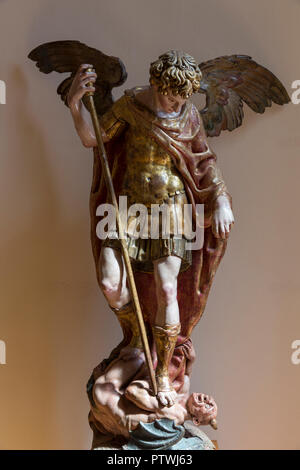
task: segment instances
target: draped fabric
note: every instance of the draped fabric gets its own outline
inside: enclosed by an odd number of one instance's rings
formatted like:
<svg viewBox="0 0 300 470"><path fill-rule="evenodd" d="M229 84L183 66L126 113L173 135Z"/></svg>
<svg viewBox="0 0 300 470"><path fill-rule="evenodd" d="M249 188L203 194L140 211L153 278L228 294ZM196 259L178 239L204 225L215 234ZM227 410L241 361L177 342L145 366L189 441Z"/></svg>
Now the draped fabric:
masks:
<svg viewBox="0 0 300 470"><path fill-rule="evenodd" d="M106 144L106 150L111 171L116 195L120 195L124 175L126 171L126 149L124 135L127 126L138 119L140 125L144 126L145 134L154 139L169 152L177 168L183 179L187 196L195 211L196 204L204 204L205 209L204 230L204 243L201 249L192 251L192 265L178 276L178 299L180 314L181 330L170 366L169 374L177 390L181 388L188 359L186 352L189 348L183 346L187 344L191 344L190 335L203 314L207 299L216 271L225 252L227 241L214 237L211 228L211 216L216 198L220 195L224 195L231 201L221 174L216 164L216 156L208 147L202 122L197 110L192 104L187 103L180 119L176 120L159 119L148 110L139 104L131 91L122 97L110 111L110 117L122 124L123 132L117 132L113 139ZM90 198L91 233L92 248L98 277L98 264L101 247L101 241L96 234L96 227L99 219L96 215L96 209L102 203L109 201L101 168L101 163L97 148L94 148L94 157L93 180ZM154 278L153 274L140 272L134 272L135 280L146 327L149 334L149 342L153 352L154 364L156 360L151 328L154 323L157 306ZM119 352L114 350L113 358Z"/></svg>

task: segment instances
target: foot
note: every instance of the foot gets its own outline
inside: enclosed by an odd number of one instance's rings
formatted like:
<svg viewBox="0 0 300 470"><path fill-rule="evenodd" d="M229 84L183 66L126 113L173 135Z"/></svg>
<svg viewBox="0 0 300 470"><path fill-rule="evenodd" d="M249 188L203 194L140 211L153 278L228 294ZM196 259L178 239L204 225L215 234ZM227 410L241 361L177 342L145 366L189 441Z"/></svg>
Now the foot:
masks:
<svg viewBox="0 0 300 470"><path fill-rule="evenodd" d="M173 391L160 391L158 392L157 397L161 405L164 406L170 407L174 405L177 397L177 392L176 394L175 390L171 390Z"/></svg>
<svg viewBox="0 0 300 470"><path fill-rule="evenodd" d="M157 386L158 391L157 396L158 400L162 406L165 406L170 407L174 405L177 395L177 394L172 385L170 381L168 376L163 374L164 375L158 375L156 376Z"/></svg>

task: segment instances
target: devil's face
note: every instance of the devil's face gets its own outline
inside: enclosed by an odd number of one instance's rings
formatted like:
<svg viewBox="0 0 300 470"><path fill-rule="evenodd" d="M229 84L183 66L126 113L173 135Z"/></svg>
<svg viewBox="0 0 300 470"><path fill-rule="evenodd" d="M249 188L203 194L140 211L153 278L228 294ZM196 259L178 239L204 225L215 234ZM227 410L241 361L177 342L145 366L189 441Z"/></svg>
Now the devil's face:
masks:
<svg viewBox="0 0 300 470"><path fill-rule="evenodd" d="M217 414L217 407L216 403L213 398L207 395L200 393L194 393L190 395L187 403L187 407L195 425L203 425L208 424L211 420L216 418Z"/></svg>

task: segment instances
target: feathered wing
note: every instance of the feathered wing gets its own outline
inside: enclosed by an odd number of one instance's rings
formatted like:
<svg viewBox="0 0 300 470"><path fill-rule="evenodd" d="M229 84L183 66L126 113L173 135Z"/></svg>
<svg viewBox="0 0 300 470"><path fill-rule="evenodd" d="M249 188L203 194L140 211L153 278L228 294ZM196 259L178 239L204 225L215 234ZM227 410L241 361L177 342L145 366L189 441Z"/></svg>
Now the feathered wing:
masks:
<svg viewBox="0 0 300 470"><path fill-rule="evenodd" d="M222 130L227 130L232 131L241 125L244 117L243 108L243 101L254 111L258 113L264 113L266 107L270 107L273 101L280 105L287 104L290 100L288 93L280 81L274 74L264 67L256 63L250 56L242 55L231 55L216 58L199 64L202 75L201 85L199 91L206 94L206 106L200 112L202 116L207 135L212 137L219 136Z"/></svg>
<svg viewBox="0 0 300 470"><path fill-rule="evenodd" d="M95 106L99 115L104 114L111 106L113 102L112 93L112 88L122 85L126 81L127 75L124 65L120 59L112 56L108 56L96 49L88 46L76 40L67 40L65 41L56 41L43 44L31 51L28 57L35 62L40 71L47 74L53 71L60 73L70 73L71 75L62 82L58 87L57 92L61 97L65 104L67 104L67 95L75 74L79 66L84 63L92 64L98 76L97 80L95 84L96 91L94 95Z"/></svg>

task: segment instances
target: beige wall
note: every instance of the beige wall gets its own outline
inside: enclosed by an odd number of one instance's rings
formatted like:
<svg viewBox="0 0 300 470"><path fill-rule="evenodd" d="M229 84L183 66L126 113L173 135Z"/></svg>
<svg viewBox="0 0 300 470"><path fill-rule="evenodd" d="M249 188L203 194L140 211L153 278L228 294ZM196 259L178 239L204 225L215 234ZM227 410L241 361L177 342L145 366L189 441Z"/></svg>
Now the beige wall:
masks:
<svg viewBox="0 0 300 470"><path fill-rule="evenodd" d="M248 53L276 74L291 92L291 82L300 78L299 53L299 26L300 2L296 0L184 0L109 0L0 0L1 79L7 84L7 105L0 105L1 185L1 296L0 339L7 343L7 365L0 365L0 449L90 448L91 436L87 423L88 403L85 393L85 384L94 365L107 354L120 338L120 330L97 287L89 239L88 202L92 168L92 153L83 148L75 134L68 110L60 103L55 91L60 79L57 75L42 76L26 57L28 52L40 43L61 39L78 39L124 60L129 74L126 87L147 83L148 62L169 48L182 49L203 60L230 53ZM233 197L236 221L227 253L218 273L204 317L192 335L198 354L192 382L193 390L214 394L219 406L219 432L207 431L218 440L221 448L300 448L299 413L300 366L291 365L291 341L300 339L299 218L299 106L291 104L283 108L275 106L261 117L246 109L245 125L233 133L226 133L211 142Z"/></svg>

